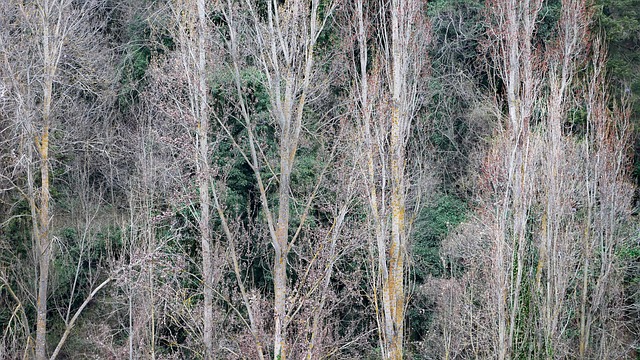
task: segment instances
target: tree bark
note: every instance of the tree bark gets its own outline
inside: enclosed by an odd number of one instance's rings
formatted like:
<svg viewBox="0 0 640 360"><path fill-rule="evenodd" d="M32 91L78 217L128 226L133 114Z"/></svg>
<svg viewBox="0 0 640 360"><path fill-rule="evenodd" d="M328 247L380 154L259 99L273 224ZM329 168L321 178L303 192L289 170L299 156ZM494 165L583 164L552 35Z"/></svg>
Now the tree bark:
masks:
<svg viewBox="0 0 640 360"><path fill-rule="evenodd" d="M213 248L210 225L211 215L211 203L209 187L210 178L209 153L209 116L207 100L207 79L205 35L207 26L204 0L196 0L197 16L197 62L196 66L197 72L197 119L198 123L197 136L198 157L197 164L197 179L199 191L200 207L200 216L198 220L201 239L202 255L204 306L204 342L206 350L205 358L215 360L216 349L214 344L213 321L214 276L213 261Z"/></svg>
<svg viewBox="0 0 640 360"><path fill-rule="evenodd" d="M42 39L43 73L42 88L43 96L41 114L42 118L39 133L36 137L36 147L38 151L38 161L41 182L38 197L33 193L29 195L36 198L32 203L37 214L33 229L37 247L38 275L38 286L36 310L37 314L36 333L36 360L42 360L46 359L47 306L49 275L49 269L53 254L53 250L50 237L50 217L49 143L49 134L53 96L53 82L56 74L60 50L62 42L59 25L62 19L58 18L52 27L51 20L55 0L44 0L41 5L40 12L42 31ZM59 3L58 7L62 7L67 4ZM57 11L63 12L65 8L61 8Z"/></svg>
<svg viewBox="0 0 640 360"><path fill-rule="evenodd" d="M267 222L274 252L273 263L274 317L273 354L275 360L285 360L288 354L287 326L290 321L288 304L289 280L287 276L288 256L294 241L289 238L291 189L291 177L303 126L304 111L313 72L315 44L324 23L318 21L320 0L312 0L309 5L303 1L288 1L283 4L276 0L267 0L266 19L258 13L251 0L246 2L252 16L257 37L256 58L261 65L266 77L265 83L269 91L271 106L270 111L279 131L278 148L279 160L278 193L278 209L276 218L268 203L266 190L261 178L260 165L257 154L258 143L253 132L253 124L242 97L235 36L235 30L232 29L231 45L238 95L241 99L240 105L248 135L250 156L245 157L252 167L260 193L260 198ZM329 2L325 9L329 17L334 7L333 2ZM228 3L229 10L233 4Z"/></svg>
<svg viewBox="0 0 640 360"><path fill-rule="evenodd" d="M405 297L404 278L404 265L407 244L406 203L406 155L408 138L417 104L416 100L418 76L421 71L421 51L424 39L420 39L416 31L421 11L419 2L414 0L392 0L380 11L379 24L382 52L381 61L369 70L367 22L365 18L365 3L361 1L356 2L356 33L360 56L359 63L358 105L363 134L364 149L367 157L367 166L365 173L369 203L377 253L377 267L381 290L381 300L375 302L378 321L380 344L383 358L396 360L403 359ZM387 71L387 82L384 91L380 84L383 78L378 73L381 67ZM378 282L374 281L374 292L378 291ZM387 143L386 136L380 136L386 133L390 135ZM391 23L387 23L387 13Z"/></svg>
<svg viewBox="0 0 640 360"><path fill-rule="evenodd" d="M202 340L205 350L205 359L215 359L217 354L215 341L213 307L215 279L214 248L211 230L211 193L210 189L211 171L209 154L210 148L210 114L208 100L208 91L207 76L209 70L207 66L207 54L211 51L209 47L211 34L207 17L207 5L205 0L179 0L173 9L178 32L179 54L188 84L189 118L193 123L189 122L195 135L194 143L196 184L198 192L198 205L197 222L199 231L202 262L203 320L203 336Z"/></svg>
<svg viewBox="0 0 640 360"><path fill-rule="evenodd" d="M289 198L290 170L288 141L284 140L281 144L281 173L280 178L278 219L276 227L276 235L274 243L274 309L275 330L274 335L274 360L286 360L286 317L287 275L287 261L289 241Z"/></svg>

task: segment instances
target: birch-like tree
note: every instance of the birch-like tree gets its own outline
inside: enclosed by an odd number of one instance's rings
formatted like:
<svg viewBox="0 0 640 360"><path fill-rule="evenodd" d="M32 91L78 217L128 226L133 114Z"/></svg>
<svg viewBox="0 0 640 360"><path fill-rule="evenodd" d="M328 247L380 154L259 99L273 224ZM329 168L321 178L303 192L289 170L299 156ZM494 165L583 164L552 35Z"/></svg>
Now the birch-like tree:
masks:
<svg viewBox="0 0 640 360"><path fill-rule="evenodd" d="M495 147L499 149L504 145L506 151L498 150L503 158L495 158L488 161L504 167L504 182L495 188L495 207L491 212L494 231L492 248L495 253L494 269L495 283L491 283L496 297L497 333L495 337L496 349L499 359L509 358L513 347L521 305L522 280L526 275L524 265L531 251L527 239L527 223L534 190L532 178L533 168L530 124L539 94L541 77L540 69L542 60L534 47L533 38L543 1L496 1L488 4L488 11L491 21L489 39L496 39L495 45L491 48L500 77L504 82L505 101L508 109L508 116L504 123L505 134L500 138L501 144Z"/></svg>
<svg viewBox="0 0 640 360"><path fill-rule="evenodd" d="M4 285L19 284L14 300L25 310L34 298L35 319L35 341L29 330L25 333L24 356L43 360L48 357L47 344L52 344L48 323L57 314L61 314L62 333L50 355L52 359L59 355L78 319L92 299L113 279L109 276L87 277L92 289L80 289L76 282L81 276L79 266L75 271L75 281L68 294L63 294L65 305L51 304L52 264L59 256L57 252L67 246L58 234L59 225L54 227L54 212L64 212L52 202L53 170L56 166L55 157L76 155L83 150L87 156L91 151L74 146L81 142L88 146L105 147L109 139L94 140L95 118L107 119L106 112L96 115L112 99L108 95L113 80L104 74L111 70L109 54L102 40L104 26L95 14L103 10L97 1L77 2L62 0L44 0L35 2L3 1L2 6L5 11L1 18L3 30L0 34L1 74L6 91L7 107L3 108L2 116L6 121L2 128L13 135L12 153L14 159L0 175L27 204L30 212L31 248L31 259L15 258L9 268L30 262L34 264L33 278L36 285L29 284L32 278L27 276L4 281ZM90 240L86 232L80 241L79 264L83 261ZM78 307L73 306L82 291L86 296ZM85 126L84 132L78 129L79 122Z"/></svg>
<svg viewBox="0 0 640 360"><path fill-rule="evenodd" d="M4 1L2 7L15 16L11 18L4 18L7 29L14 29L13 33L5 32L0 44L2 48L4 77L10 85L9 93L14 103L12 115L17 132L19 148L14 150L20 154L20 167L26 176L26 180L20 190L27 201L31 212L34 257L37 264L36 275L37 282L36 301L36 329L34 358L41 360L47 358L47 321L50 267L54 256L54 248L50 189L51 183L50 135L55 126L55 106L60 95L53 86L59 82L61 58L70 33L77 29L87 6L74 7L71 1L63 0L43 0L34 2Z"/></svg>
<svg viewBox="0 0 640 360"><path fill-rule="evenodd" d="M602 334L621 331L618 325L621 305L619 267L623 262L613 254L625 242L630 226L630 185L625 173L629 131L628 114L616 107L609 97L603 73L604 53L598 38L589 34L592 12L588 2L577 0L563 1L555 32L544 36L538 32L544 2L492 1L487 8L490 32L488 38L490 55L501 83L499 90L504 106L503 123L480 166L479 187L482 200L478 218L453 239L448 253L468 265L464 288L466 300L455 306L466 309L461 323L491 329L491 337L468 334L471 349L460 345L450 353L472 351L476 354L497 354L500 359L519 357L552 358L592 357L613 358L621 356L627 346L618 336L615 341ZM599 339L592 339L591 330L600 333ZM465 330L459 329L461 338Z"/></svg>
<svg viewBox="0 0 640 360"><path fill-rule="evenodd" d="M228 0L224 12L225 20L228 27L226 47L231 60L231 70L234 81L234 98L237 103L234 113L246 131L246 137L235 140L226 123L219 123L253 172L270 245L273 249L272 267L273 285L273 359L282 360L299 355L311 358L319 351L321 317L314 317L311 333L304 336L311 340L303 347L299 340L289 335L298 332L290 327L303 309L307 308L313 294L320 288L320 306L323 308L336 254L336 246L349 202L348 196L335 214L333 227L325 239L332 245L320 243L316 249L306 249L302 246L308 215L315 205L318 189L327 170L326 165L318 174L314 188L307 192L292 188L292 176L296 169L298 149L303 145L311 100L321 87L314 83L321 71L317 61L316 46L321 33L336 7L333 1L281 1L271 0L262 3L252 1L236 2ZM266 141L256 131L257 124L254 112L248 103L247 88L242 72L246 57L251 58L257 71L263 76L262 84L269 95L269 122L276 131L276 159L267 158ZM232 258L237 282L248 317L248 328L255 339L258 358L265 358L265 346L258 340L259 332L256 322L256 310L252 306L237 263L237 255L233 251ZM214 199L228 241L231 246L236 242L223 208L215 190ZM326 271L316 280L309 276L320 261L317 256L323 254L326 245L330 250ZM292 253L306 260L292 269L289 263ZM289 277L289 271L301 274L296 284ZM294 219L300 222L292 232L291 226ZM335 153L329 148L321 151L326 154ZM296 194L305 194L306 199L297 198ZM274 192L277 202L269 200Z"/></svg>
<svg viewBox="0 0 640 360"><path fill-rule="evenodd" d="M357 118L361 127L361 138L367 166L363 170L375 253L373 286L379 337L383 359L402 359L404 338L404 312L406 307L405 264L407 254L409 221L407 215L408 175L406 171L407 147L415 114L419 105L419 85L422 80L427 27L422 16L422 2L413 0L400 0L379 3L378 6L361 1L355 3L354 24L359 57L356 67ZM369 42L377 45L371 49ZM375 37L379 41L369 41Z"/></svg>
<svg viewBox="0 0 640 360"><path fill-rule="evenodd" d="M210 128L211 116L208 101L210 90L208 75L212 70L208 65L213 64L210 60L214 30L208 18L207 12L212 8L203 0L178 1L173 4L173 11L177 30L176 37L178 48L178 54L184 73L186 88L187 97L184 102L176 102L178 111L191 127L190 131L193 135L196 159L195 164L195 172L196 184L199 198L198 209L194 212L197 218L202 254L202 275L204 300L203 309L203 339L206 359L213 359L217 357L217 349L215 344L213 311L214 293L214 244L212 239L211 220L211 188ZM177 98L181 100L180 94L175 94Z"/></svg>

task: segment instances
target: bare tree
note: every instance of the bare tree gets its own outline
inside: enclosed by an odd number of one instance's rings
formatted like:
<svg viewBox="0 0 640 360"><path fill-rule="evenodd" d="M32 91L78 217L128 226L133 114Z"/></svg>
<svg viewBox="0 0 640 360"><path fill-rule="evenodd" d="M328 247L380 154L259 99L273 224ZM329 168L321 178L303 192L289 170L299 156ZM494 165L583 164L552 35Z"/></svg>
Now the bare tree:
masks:
<svg viewBox="0 0 640 360"><path fill-rule="evenodd" d="M508 108L508 121L505 126L506 134L503 141L509 152L506 159L494 159L507 169L504 187L497 190L496 194L494 249L495 253L495 286L497 322L496 346L499 360L510 357L516 332L517 318L521 305L520 300L525 261L529 250L526 240L528 214L533 190L531 178L532 166L530 150L530 124L540 87L540 74L536 73L541 61L532 43L537 19L542 5L541 1L522 2L512 1L497 1L489 4L488 9L492 22L489 30L498 42L493 46L496 65L505 84L506 101Z"/></svg>
<svg viewBox="0 0 640 360"><path fill-rule="evenodd" d="M42 118L40 124L34 126L36 130L35 137L41 181L39 195L36 196L35 182L28 181L30 205L34 219L33 226L36 242L37 256L39 265L38 278L37 313L36 342L35 358L42 360L46 358L46 330L49 269L53 254L53 248L50 237L50 221L49 208L50 204L49 183L49 131L51 126L52 96L54 78L56 74L62 46L67 29L61 26L66 25L68 13L65 8L68 4L61 1L43 1L39 6L40 23L38 25L42 32L42 41L41 46L43 65L42 93L43 99L41 113Z"/></svg>
<svg viewBox="0 0 640 360"><path fill-rule="evenodd" d="M19 27L37 36L22 43L23 49L10 58L7 51L13 47L14 38L3 38L2 43L5 55L4 64L12 80L13 85L12 89L16 99L23 103L16 108L23 110L16 114L16 124L22 128L24 139L35 139L32 144L24 143L25 168L27 180L24 194L29 203L31 212L35 257L38 263L37 282L35 358L42 359L46 358L47 307L50 266L53 257L52 220L50 190L51 183L50 174L50 133L53 126L55 101L54 84L58 82L59 68L65 42L85 14L88 5L73 9L72 1L60 0L45 0L31 3L6 2L3 7L13 10L16 16L12 25L20 32ZM26 55L21 59L16 57Z"/></svg>
<svg viewBox="0 0 640 360"><path fill-rule="evenodd" d="M213 323L214 277L214 245L212 239L211 225L210 164L210 115L208 100L209 87L207 81L209 69L207 58L210 54L213 29L207 18L208 7L204 0L177 1L173 8L177 29L177 37L180 57L187 82L188 106L184 111L184 115L192 122L196 152L196 179L199 195L199 205L198 226L201 238L203 289L204 296L203 341L206 349L205 358L212 359L216 357L217 350L215 343Z"/></svg>
<svg viewBox="0 0 640 360"><path fill-rule="evenodd" d="M492 335L490 341L479 335L465 333L460 326L450 326L462 337L467 336L470 347L460 346L455 350L482 356L497 353L499 358L526 357L558 358L589 357L616 358L625 351L624 335L616 336L617 341L601 335L607 332L621 334L616 318L620 313L619 279L615 270L620 262L610 252L624 242L630 214L630 190L624 167L629 127L626 113L612 105L602 73L604 55L598 39L587 32L593 14L585 1L563 1L556 32L547 38L536 38L542 2L496 1L487 10L491 22L489 48L502 84L501 93L505 102L504 123L480 164L478 179L482 205L475 219L450 240L446 253L467 266L466 276L456 281L478 296L458 306L468 309L459 322L470 320L472 328L489 330ZM591 336L591 325L600 335L597 340ZM537 41L545 41L545 47L536 47ZM588 69L584 77L578 76L583 68ZM602 219L616 217L617 223ZM473 284L489 284L484 289ZM580 111L584 111L584 117L578 120ZM575 89L588 88L584 93Z"/></svg>
<svg viewBox="0 0 640 360"><path fill-rule="evenodd" d="M314 51L318 38L334 8L333 2L324 5L324 16L320 12L320 1L314 0L307 4L303 1L292 1L281 4L275 0L266 2L266 14L259 13L258 4L248 0L243 4L250 20L255 49L252 54L265 78L265 85L268 90L271 105L270 114L278 130L277 213L268 200L268 190L263 181L263 153L255 132L255 124L250 113L243 90L243 82L240 72L239 32L238 21L234 14L237 3L227 1L226 17L229 33L227 48L230 53L240 115L248 135L248 153L242 152L255 175L259 191L261 206L266 219L270 241L274 251L273 265L274 299L274 321L273 352L274 359L284 360L290 352L287 327L298 310L290 300L302 295L291 293L287 272L289 255L299 238L315 195L315 189L303 208L298 229L291 236L289 227L291 220L290 208L292 200L291 178L303 130L308 98L312 91L312 83L316 70ZM227 237L231 241L231 235L227 231ZM241 281L237 278L243 293ZM247 300L243 300L248 309ZM224 219L221 210L219 215Z"/></svg>
<svg viewBox="0 0 640 360"><path fill-rule="evenodd" d="M17 155L10 165L11 171L0 174L29 205L31 222L33 260L36 286L28 286L29 277L10 281L21 285L22 304L31 302L31 296L35 297L36 323L35 343L30 334L26 334L24 355L40 359L47 358L47 322L56 309L61 313L64 329L51 356L56 358L79 317L89 303L112 279L108 277L94 277L90 289L79 289L75 281L71 288L64 311L55 306L51 307L51 292L56 290L55 275L50 268L56 257L56 251L66 246L57 233L60 226L53 227L54 205L50 195L53 184L52 173L56 156L86 154L91 151L76 148L83 136L91 138L95 123L90 120L112 100L108 95L111 89L110 58L100 37L104 24L92 17L95 12L100 13L100 2L91 1L83 2L45 0L33 2L4 1L3 6L10 17L2 17L4 31L0 39L2 62L0 73L9 86L7 94L10 104L2 116L12 120L9 129L17 140L11 153ZM78 298L81 291L87 295L80 307L75 308L70 304ZM91 237L85 234L82 249L88 248ZM106 146L107 140L103 139L90 145ZM86 128L82 132L73 126L82 123ZM28 263L27 259L13 258L19 262ZM79 277L80 268L76 267L76 281ZM50 146L53 138L56 142L55 147ZM103 121L109 115L101 114ZM87 254L81 251L81 258Z"/></svg>
<svg viewBox="0 0 640 360"><path fill-rule="evenodd" d="M606 51L600 39L595 39L592 43L590 71L585 80L589 90L582 94L586 113L587 127L585 135L588 140L580 149L584 160L584 189L580 194L580 205L585 208L586 216L578 222L582 241L577 243L575 252L580 263L574 266L582 273L582 279L578 279L580 298L574 306L579 315L579 355L587 357L623 357L629 350L630 345L627 341L625 320L622 312L624 300L621 289L626 265L624 261L616 252L624 247L629 239L629 234L637 229L631 217L633 186L628 176L629 148L631 132L630 121L631 116L629 104L623 98L620 103L613 102L608 95L605 67Z"/></svg>
<svg viewBox="0 0 640 360"><path fill-rule="evenodd" d="M411 131L412 121L418 106L418 83L422 81L426 24L421 17L421 1L392 1L388 3L380 3L379 18L372 19L373 9L366 9L363 0L355 3L355 30L360 58L356 68L360 76L356 79L358 116L361 126L367 167L364 171L370 212L377 253L377 278L374 282L374 291L382 293L374 295L382 353L384 359L401 359L403 355L404 317L406 291L404 285L408 224L406 204L408 187L406 169L407 144ZM377 25L381 32L374 34L380 38L379 48L373 50L376 55L370 66L368 41L371 36L370 28Z"/></svg>
<svg viewBox="0 0 640 360"><path fill-rule="evenodd" d="M584 57L587 46L587 30L591 17L585 1L564 1L561 17L558 24L559 34L553 47L548 50L546 56L549 69L549 94L546 106L546 139L540 139L547 147L544 156L546 178L542 180L544 192L541 201L545 207L538 246L540 254L536 271L538 292L545 295L540 300L541 325L544 334L543 345L548 351L556 352L555 345L561 343L561 326L563 310L569 306L565 301L578 256L573 250L576 245L572 227L567 225L577 222L570 212L571 204L577 201L568 196L581 185L570 180L578 178L573 173L571 160L575 155L571 154L571 146L563 131L563 127L571 97L570 91L579 63Z"/></svg>

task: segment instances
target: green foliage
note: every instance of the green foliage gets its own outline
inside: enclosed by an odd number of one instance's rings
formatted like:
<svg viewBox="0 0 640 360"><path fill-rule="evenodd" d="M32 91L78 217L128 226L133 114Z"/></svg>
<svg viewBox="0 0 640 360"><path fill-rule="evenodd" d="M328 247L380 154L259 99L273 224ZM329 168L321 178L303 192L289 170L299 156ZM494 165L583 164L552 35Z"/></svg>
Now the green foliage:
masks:
<svg viewBox="0 0 640 360"><path fill-rule="evenodd" d="M623 260L640 260L640 245L627 245L617 249L617 256Z"/></svg>
<svg viewBox="0 0 640 360"><path fill-rule="evenodd" d="M437 78L437 74L446 73L452 71L463 71L476 70L480 54L478 46L484 31L484 0L436 0L427 3L427 13L432 25L433 43L429 56ZM455 68L450 68L457 63Z"/></svg>
<svg viewBox="0 0 640 360"><path fill-rule="evenodd" d="M255 220L261 210L259 203L259 195L253 171L231 140L224 137L219 143L213 159L215 167L223 170L220 175L224 179L225 187L224 202L230 218L240 217L246 220ZM264 85L264 75L258 69L250 67L240 72L247 109L255 125L254 134L260 144L262 151L271 158L276 155L277 147L274 127L270 120L270 96ZM212 91L211 104L217 117L226 119L229 131L245 153L249 155L248 134L239 106L230 107L229 100L237 97L233 75L229 72L219 72L213 77L211 87ZM223 132L218 123L212 119L213 133ZM264 181L269 181L265 176Z"/></svg>
<svg viewBox="0 0 640 360"><path fill-rule="evenodd" d="M616 252L617 257L624 263L632 264L627 268L631 269L635 269L635 271L628 271L625 275L624 283L630 289L638 289L630 296L634 297L634 300L639 311L640 311L640 287L640 244L636 243L627 244L617 249Z"/></svg>
<svg viewBox="0 0 640 360"><path fill-rule="evenodd" d="M432 27L432 45L428 54L432 73L428 80L426 95L428 99L424 113L417 121L418 127L427 129L426 134L433 149L439 173L438 176L444 192L457 192L457 182L468 172L469 155L481 139L483 132L470 122L470 116L479 99L480 89L488 85L489 75L483 62L482 43L485 30L484 1L480 0L467 1L463 0L438 0L428 3L427 13Z"/></svg>
<svg viewBox="0 0 640 360"><path fill-rule="evenodd" d="M415 274L418 279L424 279L427 275L438 276L445 276L445 270L440 254L440 245L442 240L454 229L465 220L468 211L466 203L459 198L449 195L443 195L431 206L425 207L419 214L414 226L413 241L413 255L415 263Z"/></svg>
<svg viewBox="0 0 640 360"><path fill-rule="evenodd" d="M640 0L598 0L596 12L597 24L597 30L604 32L607 42L609 59L607 65L607 70L614 85L612 89L616 97L627 96L632 108L631 120L636 128L635 140L634 166L631 174L636 179L636 184L640 184L640 134L637 130L640 126L640 50L640 4Z"/></svg>
<svg viewBox="0 0 640 360"><path fill-rule="evenodd" d="M62 228L59 232L58 238L62 246L61 254L54 259L52 272L55 276L56 292L51 294L52 298L56 299L61 303L66 303L75 283L75 295L71 300L74 307L79 306L90 291L90 276L94 275L104 267L106 259L117 259L122 250L123 242L121 230L114 226L108 226L82 235L78 229L71 227Z"/></svg>
<svg viewBox="0 0 640 360"><path fill-rule="evenodd" d="M0 245L5 244L12 251L14 256L22 259L26 258L29 254L32 232L32 220L29 206L26 200L20 200L14 208L11 214L7 214L11 219L6 222L0 229ZM0 254L0 265L6 261L11 261L10 257L5 258L6 254Z"/></svg>
<svg viewBox="0 0 640 360"><path fill-rule="evenodd" d="M565 132L570 133L582 139L586 133L587 129L587 123L588 115L587 111L585 107L576 107L569 110L567 121L565 123Z"/></svg>
<svg viewBox="0 0 640 360"><path fill-rule="evenodd" d="M315 52L320 59L331 55L340 46L341 42L340 34L341 30L333 15L327 19L322 32L318 36L315 48ZM321 0L320 2L318 14L319 19L324 19L327 15L327 11L329 11L329 5L331 4L331 0ZM330 62L327 62L326 66L330 66Z"/></svg>
<svg viewBox="0 0 640 360"><path fill-rule="evenodd" d="M120 87L118 95L118 104L122 110L126 110L137 101L140 92L145 84L145 78L146 72L153 58L167 51L171 51L175 49L175 43L172 37L168 33L166 29L159 32L153 30L148 18L145 16L138 14L127 24L125 33L126 45L119 71L120 77Z"/></svg>
<svg viewBox="0 0 640 360"><path fill-rule="evenodd" d="M136 101L139 94L140 87L140 83L143 79L151 59L151 49L148 44L150 34L150 30L146 21L140 17L136 17L130 25L129 23L127 34L129 39L129 43L125 51L121 66L120 75L121 88L118 97L118 102L121 108L126 109Z"/></svg>
<svg viewBox="0 0 640 360"><path fill-rule="evenodd" d="M541 20L537 26L537 30L535 34L537 41L541 44L547 44L559 34L558 27L558 22L562 13L562 2L559 0L546 0L544 3L539 15Z"/></svg>
<svg viewBox="0 0 640 360"><path fill-rule="evenodd" d="M441 196L430 206L423 208L414 224L412 253L415 266L413 270L413 274L417 283L424 283L428 276L443 277L452 275L447 267L450 266L440 256L440 250L441 242L461 223L465 220L468 212L467 204L461 199L451 195L447 194ZM408 337L413 341L419 341L423 340L430 328L434 315L435 304L431 298L417 297L412 300L407 310L407 327L410 331Z"/></svg>

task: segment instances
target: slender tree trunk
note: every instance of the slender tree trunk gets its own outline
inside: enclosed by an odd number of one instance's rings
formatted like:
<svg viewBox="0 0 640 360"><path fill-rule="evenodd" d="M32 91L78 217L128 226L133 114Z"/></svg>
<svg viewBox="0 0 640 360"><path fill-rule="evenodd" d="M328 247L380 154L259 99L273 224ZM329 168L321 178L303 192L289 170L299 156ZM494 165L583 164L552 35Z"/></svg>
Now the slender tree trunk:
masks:
<svg viewBox="0 0 640 360"><path fill-rule="evenodd" d="M493 289L496 302L493 306L497 315L495 350L499 360L509 359L513 354L515 346L522 342L513 341L516 336L521 336L523 296L523 291L531 291L522 283L527 281L525 267L530 261L530 246L527 236L532 192L530 123L534 103L537 99L538 83L534 72L539 60L533 50L531 42L541 1L537 0L496 0L488 4L488 13L491 24L488 30L498 43L494 49L495 61L500 75L503 79L508 111L499 157L505 168L504 188L494 194L498 203L494 219L497 224L493 231L493 244L496 254L493 263Z"/></svg>
<svg viewBox="0 0 640 360"><path fill-rule="evenodd" d="M385 8L380 11L378 19L382 50L381 63L370 69L368 62L368 27L364 1L357 1L355 8L357 21L356 32L360 56L359 63L358 105L367 162L366 174L368 197L378 257L376 265L381 289L381 302L375 301L382 358L392 360L399 360L403 358L405 302L404 269L407 241L406 226L406 160L407 144L414 113L418 105L416 101L418 76L421 70L420 50L425 41L417 33L417 28L425 24L419 23L421 8L419 1L409 0L394 0L383 4ZM379 65L387 71L386 88L379 86L383 79L378 73ZM378 291L377 281L374 285L374 292ZM390 133L387 144L386 139L385 133Z"/></svg>
<svg viewBox="0 0 640 360"><path fill-rule="evenodd" d="M44 71L44 76L42 84L43 97L42 104L42 123L40 131L36 138L36 147L38 151L41 184L39 194L35 203L37 207L37 219L35 219L34 234L36 238L39 271L38 276L38 288L36 309L37 313L36 338L36 360L42 360L46 359L47 308L49 269L53 254L53 250L50 238L50 217L49 208L50 204L49 175L49 132L51 117L53 82L58 62L59 32L50 28L50 13L53 3L45 0L41 6L42 48Z"/></svg>
<svg viewBox="0 0 640 360"><path fill-rule="evenodd" d="M36 359L41 360L46 359L47 306L49 270L52 254L52 248L49 236L50 221L49 214L49 181L48 158L48 126L44 125L38 145L40 160L41 185L38 203L38 226L34 228L36 239L38 255L38 263L39 269L37 301L36 353ZM48 122L48 114L46 109L44 116L46 125Z"/></svg>
<svg viewBox="0 0 640 360"><path fill-rule="evenodd" d="M252 129L253 125L243 104L241 106L249 135L250 159L259 188L262 205L266 215L274 251L273 277L274 293L274 323L273 352L274 360L285 360L288 352L287 327L289 320L287 263L289 253L293 245L289 237L291 177L301 133L307 94L313 73L315 43L324 23L319 23L318 18L319 0L313 0L309 3L302 1L288 1L283 4L275 0L267 0L267 23L262 21L254 8L250 9L258 37L257 58L262 65L271 97L271 113L277 124L280 133L279 146L280 171L278 189L278 214L274 227L272 213L267 202L267 195L261 179L260 168L256 153L256 142ZM328 17L334 7L333 2L328 2L326 8Z"/></svg>
<svg viewBox="0 0 640 360"><path fill-rule="evenodd" d="M278 219L276 229L276 237L274 245L275 254L274 263L274 293L275 297L274 310L275 329L274 338L274 360L286 360L286 354L286 310L287 280L287 267L289 224L289 191L290 177L289 150L287 145L288 141L284 141L281 145L281 170L279 196L279 204Z"/></svg>
<svg viewBox="0 0 640 360"><path fill-rule="evenodd" d="M206 45L205 40L207 22L206 21L206 9L204 0L196 0L197 16L197 60L196 67L197 95L196 110L198 123L197 136L197 150L198 154L197 167L197 176L200 204L200 216L198 220L201 239L202 257L204 304L204 341L207 359L215 359L215 352L213 326L213 300L214 296L213 287L213 248L210 225L211 202L209 185L210 181L209 150L209 116L207 100L207 91Z"/></svg>
<svg viewBox="0 0 640 360"><path fill-rule="evenodd" d="M174 10L174 15L178 30L178 39L181 59L188 85L190 117L195 123L195 146L196 184L199 196L197 220L202 254L203 301L203 343L205 350L205 359L210 360L216 358L213 309L214 291L214 247L211 231L211 205L210 188L211 174L209 154L210 114L208 103L207 64L211 32L208 28L207 13L207 3L203 0L177 0Z"/></svg>
<svg viewBox="0 0 640 360"><path fill-rule="evenodd" d="M394 98L394 105L392 111L391 138L390 144L391 152L391 236L388 259L388 276L383 284L383 290L385 295L384 308L391 321L385 325L389 359L398 360L403 358L404 310L405 306L404 297L404 262L406 242L405 235L405 200L404 177L404 154L406 150L402 138L402 133L399 109Z"/></svg>
<svg viewBox="0 0 640 360"><path fill-rule="evenodd" d="M415 27L423 24L416 24L421 9L417 1L411 0L392 0L390 4L391 26L390 25L391 51L388 67L392 68L389 87L391 98L391 133L389 146L391 191L390 200L391 229L388 253L388 275L383 281L384 304L387 358L391 360L399 360L403 358L405 297L404 280L404 262L406 254L406 194L405 183L406 173L405 169L407 145L413 114L417 105L415 101L415 82L420 80L414 79L420 68L414 62L419 61L417 57L424 55L415 53L421 39L416 39Z"/></svg>

